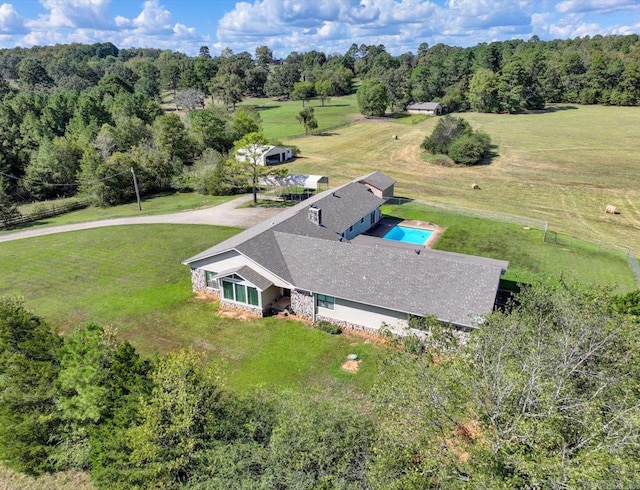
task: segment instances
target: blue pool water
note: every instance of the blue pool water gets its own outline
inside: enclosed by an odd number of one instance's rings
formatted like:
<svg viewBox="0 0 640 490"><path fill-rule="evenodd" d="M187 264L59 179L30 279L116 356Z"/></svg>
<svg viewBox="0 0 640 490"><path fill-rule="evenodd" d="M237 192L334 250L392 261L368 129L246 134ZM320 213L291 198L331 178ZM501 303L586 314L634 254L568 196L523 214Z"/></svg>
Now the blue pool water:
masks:
<svg viewBox="0 0 640 490"><path fill-rule="evenodd" d="M429 239L433 232L432 230L427 230L407 227L396 225L383 236L384 239L419 245L424 245L428 239Z"/></svg>

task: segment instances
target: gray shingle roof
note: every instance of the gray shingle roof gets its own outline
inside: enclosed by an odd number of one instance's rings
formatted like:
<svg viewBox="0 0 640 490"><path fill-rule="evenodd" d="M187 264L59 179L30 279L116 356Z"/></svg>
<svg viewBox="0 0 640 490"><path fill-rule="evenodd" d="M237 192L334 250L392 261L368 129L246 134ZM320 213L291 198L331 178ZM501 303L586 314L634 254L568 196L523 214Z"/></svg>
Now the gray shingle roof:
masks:
<svg viewBox="0 0 640 490"><path fill-rule="evenodd" d="M417 255L414 251L360 246L353 243L324 241L306 237L276 232L276 240L287 264L294 284L298 287L344 299L418 315L436 315L440 320L466 326L472 325L475 316L492 312L501 273L507 262L489 259L477 258L470 260L465 256L443 252Z"/></svg>
<svg viewBox="0 0 640 490"><path fill-rule="evenodd" d="M215 279L226 277L230 275L235 274L250 282L256 286L263 291L269 288L273 283L267 278L263 276L257 272L253 269L247 266L242 266L237 268L221 272L216 275Z"/></svg>
<svg viewBox="0 0 640 490"><path fill-rule="evenodd" d="M360 179L360 181L378 189L382 191L387 189L396 183L396 180L380 172L376 171Z"/></svg>
<svg viewBox="0 0 640 490"><path fill-rule="evenodd" d="M193 266L217 254L234 249L295 287L333 296L343 299L417 315L436 315L440 320L466 326L472 325L475 317L492 311L501 273L509 264L505 261L432 250L422 250L419 255L412 249L380 247L372 240L341 241L338 234L384 202L359 182L368 177L378 178L374 173L333 190L323 192L185 261ZM249 267L244 267L246 276L235 272L259 287L271 282ZM322 209L322 226L318 226L307 219L308 208L312 205Z"/></svg>
<svg viewBox="0 0 640 490"><path fill-rule="evenodd" d="M354 181L335 189L322 192L292 207L285 210L272 218L256 225L184 261L183 264L190 264L227 250L237 248L271 229L331 240L339 240L338 234L347 229L362 217L372 211L385 202L360 183ZM315 225L308 218L308 208L312 205L322 210L322 226ZM262 240L269 240L263 236L257 243L245 245L252 249Z"/></svg>
<svg viewBox="0 0 640 490"><path fill-rule="evenodd" d="M441 104L437 102L415 102L408 105L406 109L425 110L434 110L439 106L441 106Z"/></svg>

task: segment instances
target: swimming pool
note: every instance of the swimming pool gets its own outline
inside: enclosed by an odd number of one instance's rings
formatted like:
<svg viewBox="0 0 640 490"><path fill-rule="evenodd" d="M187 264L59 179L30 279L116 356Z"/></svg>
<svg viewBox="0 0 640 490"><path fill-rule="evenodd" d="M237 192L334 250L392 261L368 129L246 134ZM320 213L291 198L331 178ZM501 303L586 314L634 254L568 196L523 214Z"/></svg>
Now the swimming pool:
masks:
<svg viewBox="0 0 640 490"><path fill-rule="evenodd" d="M424 245L433 233L433 230L420 229L396 225L383 236L384 239L419 245Z"/></svg>

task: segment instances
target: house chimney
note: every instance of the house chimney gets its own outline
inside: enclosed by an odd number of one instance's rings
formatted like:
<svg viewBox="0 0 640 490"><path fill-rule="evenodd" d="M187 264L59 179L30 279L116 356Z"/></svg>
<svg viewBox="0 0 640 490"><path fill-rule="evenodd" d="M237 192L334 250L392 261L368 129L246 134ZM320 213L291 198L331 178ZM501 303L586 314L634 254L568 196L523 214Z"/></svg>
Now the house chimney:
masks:
<svg viewBox="0 0 640 490"><path fill-rule="evenodd" d="M318 226L322 226L322 220L321 209L313 207L309 207L308 213L308 217L310 221Z"/></svg>

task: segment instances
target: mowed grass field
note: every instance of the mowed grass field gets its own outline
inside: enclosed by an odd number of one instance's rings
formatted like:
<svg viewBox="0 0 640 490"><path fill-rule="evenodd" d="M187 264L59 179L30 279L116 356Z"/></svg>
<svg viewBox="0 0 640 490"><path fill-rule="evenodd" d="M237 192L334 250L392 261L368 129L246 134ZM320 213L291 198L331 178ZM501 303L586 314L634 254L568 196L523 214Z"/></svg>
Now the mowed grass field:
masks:
<svg viewBox="0 0 640 490"><path fill-rule="evenodd" d="M275 390L286 389L302 390L306 393L357 399L365 394L374 381L380 356L384 348L354 337L332 336L296 321L272 318L244 321L217 315L214 301L194 298L191 287L189 267L181 265L181 261L240 231L236 228L189 225L140 225L112 227L33 238L0 244L0 296L23 296L27 307L62 333L87 322L117 328L120 337L129 340L143 354L164 353L184 346L206 351L214 361L223 363L229 388L243 390L264 384ZM363 362L360 372L353 374L344 372L339 367L349 353L357 353Z"/></svg>
<svg viewBox="0 0 640 490"><path fill-rule="evenodd" d="M594 242L632 248L640 255L640 109L628 107L575 106L556 106L535 114L505 115L470 113L460 114L476 128L489 133L495 146L495 154L489 164L466 168L444 167L425 162L419 145L435 126L437 118L419 119L415 118L366 120L326 132L323 136L300 137L289 140L301 149L300 158L287 165L290 172L328 175L333 186L374 170L379 170L397 179L396 194L427 202L441 203L483 211L493 211L528 217L548 222L551 229ZM603 212L609 203L621 210L619 215L607 215ZM482 190L471 189L475 182Z"/></svg>
<svg viewBox="0 0 640 490"><path fill-rule="evenodd" d="M434 209L414 201L399 205L383 205L383 213L403 219L413 219L437 223L447 229L432 247L435 249L467 254L484 256L509 261L509 266L504 278L518 282L530 283L539 280L549 283L557 283L561 280L572 281L611 287L614 293L623 293L636 289L637 285L624 252L597 246L574 239L569 247L543 241L543 231L525 226L459 215Z"/></svg>
<svg viewBox="0 0 640 490"><path fill-rule="evenodd" d="M299 112L303 109L302 101L278 101L267 98L251 98L246 100L241 104L252 106L259 112L263 123L263 132L269 138L284 139L293 135L304 135L304 128L297 119ZM313 107L315 117L318 123L317 132L355 121L360 116L355 94L347 96L338 97L325 101L324 108L320 100L312 100L305 102L305 107Z"/></svg>

